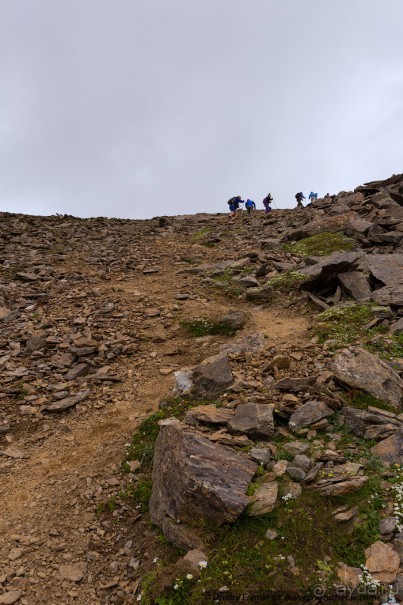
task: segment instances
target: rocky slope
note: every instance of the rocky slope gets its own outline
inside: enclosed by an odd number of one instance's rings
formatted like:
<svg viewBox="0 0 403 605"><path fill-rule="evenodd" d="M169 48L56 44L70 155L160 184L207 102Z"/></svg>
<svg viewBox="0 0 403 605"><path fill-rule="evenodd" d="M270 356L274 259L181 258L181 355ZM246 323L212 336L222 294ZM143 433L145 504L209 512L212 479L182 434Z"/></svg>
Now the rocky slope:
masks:
<svg viewBox="0 0 403 605"><path fill-rule="evenodd" d="M0 495L2 499L0 585L0 603L203 603L207 595L273 594L314 595L315 587L330 594L345 585L368 591L379 583L400 585L402 485L403 287L403 177L399 175L315 202L314 207L247 216L199 215L138 221L1 214L0 357Z"/></svg>

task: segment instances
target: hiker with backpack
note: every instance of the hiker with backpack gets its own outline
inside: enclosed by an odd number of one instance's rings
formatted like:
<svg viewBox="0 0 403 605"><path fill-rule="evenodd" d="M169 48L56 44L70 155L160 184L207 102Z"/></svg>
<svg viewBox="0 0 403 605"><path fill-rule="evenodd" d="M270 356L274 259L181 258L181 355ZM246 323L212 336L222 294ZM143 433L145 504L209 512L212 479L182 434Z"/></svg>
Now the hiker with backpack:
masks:
<svg viewBox="0 0 403 605"><path fill-rule="evenodd" d="M274 200L270 192L264 199L263 202L263 204L265 208L265 212L266 214L270 212L271 212L272 208L271 207L271 202Z"/></svg>
<svg viewBox="0 0 403 605"><path fill-rule="evenodd" d="M229 207L230 212L230 216L235 216L237 211L240 209L240 204L242 204L245 202L241 199L240 195L232 198L227 202Z"/></svg>
<svg viewBox="0 0 403 605"><path fill-rule="evenodd" d="M249 199L247 199L247 200L245 203L245 207L247 211L248 215L250 215L252 211L256 209L256 205L255 202Z"/></svg>
<svg viewBox="0 0 403 605"><path fill-rule="evenodd" d="M297 201L297 207L303 207L303 205L302 200L305 199L305 195L304 197L303 192L298 192L295 196L295 197Z"/></svg>
<svg viewBox="0 0 403 605"><path fill-rule="evenodd" d="M311 202L312 204L315 199L316 202L318 198L318 194L311 191L308 197Z"/></svg>

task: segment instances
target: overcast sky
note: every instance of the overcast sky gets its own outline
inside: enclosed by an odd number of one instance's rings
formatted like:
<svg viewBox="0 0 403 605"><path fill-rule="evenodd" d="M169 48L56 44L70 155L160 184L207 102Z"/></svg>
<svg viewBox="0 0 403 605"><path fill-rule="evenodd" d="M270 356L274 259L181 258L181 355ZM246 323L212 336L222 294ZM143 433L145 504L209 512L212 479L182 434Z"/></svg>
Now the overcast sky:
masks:
<svg viewBox="0 0 403 605"><path fill-rule="evenodd" d="M271 191L277 207L294 207L294 194L301 189L307 197L311 189L321 195L355 188L358 184L403 172L403 0L0 0L0 210L36 214L66 213L84 217L97 216L144 218L156 215L227 211L226 200L235 195L253 198L261 208L262 198Z"/></svg>

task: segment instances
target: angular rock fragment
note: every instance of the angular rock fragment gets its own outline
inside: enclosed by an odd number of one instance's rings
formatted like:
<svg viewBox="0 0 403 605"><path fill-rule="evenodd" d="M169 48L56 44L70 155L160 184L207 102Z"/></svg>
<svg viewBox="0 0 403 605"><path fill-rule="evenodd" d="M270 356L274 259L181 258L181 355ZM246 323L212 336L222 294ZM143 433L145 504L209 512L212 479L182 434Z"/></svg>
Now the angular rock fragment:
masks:
<svg viewBox="0 0 403 605"><path fill-rule="evenodd" d="M366 562L365 564L372 577L382 583L391 583L395 581L400 564L400 557L390 544L386 544L380 541L377 541L365 550Z"/></svg>
<svg viewBox="0 0 403 605"><path fill-rule="evenodd" d="M246 403L237 406L234 417L229 420L227 424L228 429L231 433L238 434L243 434L252 437L269 439L274 433L274 421L273 416L274 404Z"/></svg>
<svg viewBox="0 0 403 605"><path fill-rule="evenodd" d="M179 528L185 524L185 530L191 527L194 520L206 520L218 525L235 521L248 504L249 498L246 494L247 488L257 469L256 463L226 447L214 444L203 436L187 429L178 421L173 418L160 422L160 432L156 442L153 464L153 484L150 505L151 520L160 527L168 539L173 538L176 544L185 548L190 534L179 536L171 528L179 523Z"/></svg>
<svg viewBox="0 0 403 605"><path fill-rule="evenodd" d="M70 396L61 400L45 406L42 408L44 411L55 412L62 411L71 407L72 407L88 398L89 394L90 394L90 390L83 390L72 396Z"/></svg>
<svg viewBox="0 0 403 605"><path fill-rule="evenodd" d="M232 384L233 378L227 354L221 352L220 354L207 358L200 364L191 370L185 371L175 372L176 382L174 389L175 392L181 395L188 395L194 398L209 399L213 399L223 394L228 387Z"/></svg>
<svg viewBox="0 0 403 605"><path fill-rule="evenodd" d="M248 514L251 516L257 516L269 513L275 508L278 492L278 484L275 480L271 482L263 483L254 494L252 503L248 510Z"/></svg>
<svg viewBox="0 0 403 605"><path fill-rule="evenodd" d="M333 414L335 412L324 403L317 401L310 401L298 408L291 416L289 422L289 427L293 430L297 430L315 423Z"/></svg>
<svg viewBox="0 0 403 605"><path fill-rule="evenodd" d="M401 428L396 433L381 441L371 448L371 452L382 460L383 463L392 465L395 464L403 464L403 429Z"/></svg>
<svg viewBox="0 0 403 605"><path fill-rule="evenodd" d="M200 406L193 408L186 413L184 421L185 423L190 425L199 423L212 424L226 424L234 415L234 410L227 408L218 408L214 405L207 405L205 406Z"/></svg>
<svg viewBox="0 0 403 605"><path fill-rule="evenodd" d="M346 385L353 388L357 388L397 407L400 406L403 395L403 381L400 377L388 364L371 353L359 347L350 347L341 351L335 358L333 368L334 374L337 380Z"/></svg>

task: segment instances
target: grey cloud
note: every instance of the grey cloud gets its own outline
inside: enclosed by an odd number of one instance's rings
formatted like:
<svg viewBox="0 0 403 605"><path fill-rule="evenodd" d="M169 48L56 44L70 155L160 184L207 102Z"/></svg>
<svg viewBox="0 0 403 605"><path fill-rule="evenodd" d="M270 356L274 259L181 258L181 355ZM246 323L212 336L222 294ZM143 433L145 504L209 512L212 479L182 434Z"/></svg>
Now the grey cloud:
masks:
<svg viewBox="0 0 403 605"><path fill-rule="evenodd" d="M58 212L84 216L147 217L160 214L226 211L226 200L233 195L250 196L258 202L271 190L279 207L292 206L295 190L326 192L352 188L363 182L401 171L401 143L403 131L401 59L403 52L401 0L337 0L255 0L249 3L239 0L58 0L2 0L0 9L0 205L2 210L48 214Z"/></svg>

